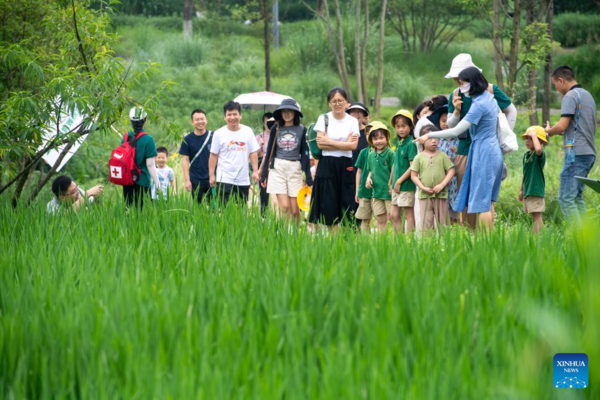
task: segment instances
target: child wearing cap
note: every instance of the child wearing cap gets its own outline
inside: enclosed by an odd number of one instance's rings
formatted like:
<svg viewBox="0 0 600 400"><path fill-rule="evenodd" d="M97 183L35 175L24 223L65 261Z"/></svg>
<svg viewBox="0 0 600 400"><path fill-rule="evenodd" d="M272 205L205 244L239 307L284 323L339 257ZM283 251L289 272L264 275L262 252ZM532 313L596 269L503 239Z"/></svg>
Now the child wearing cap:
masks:
<svg viewBox="0 0 600 400"><path fill-rule="evenodd" d="M411 174L410 167L414 159L417 155L417 147L414 141L414 129L413 116L408 110L400 110L392 117L391 122L396 132L398 139L391 175L390 185L392 189L391 218L394 224L397 233L403 231L402 211L406 221L406 233L413 231L415 227L415 220L414 211L416 186L411 179Z"/></svg>
<svg viewBox="0 0 600 400"><path fill-rule="evenodd" d="M375 150L370 152L368 158L368 167L370 171L365 186L373 189L372 196L372 211L376 218L379 232L385 232L387 228L388 215L391 211L390 177L395 156L394 152L390 147L390 143L391 131L381 122L375 121L369 125L367 139L370 145Z"/></svg>
<svg viewBox="0 0 600 400"><path fill-rule="evenodd" d="M454 176L454 165L446 154L438 150L438 138L428 138L424 144L424 151L416 156L411 166L411 178L416 185L422 190L419 192L420 224L420 230L424 230L437 228L448 224L448 191L447 187L450 181ZM435 127L429 125L422 128L422 134L427 134L431 132L436 131Z"/></svg>
<svg viewBox="0 0 600 400"><path fill-rule="evenodd" d="M532 215L533 223L533 231L536 235L542 229L543 225L542 214L545 210L545 179L543 171L545 164L546 156L543 148L548 142L545 130L540 126L530 126L522 136L525 140L525 145L529 151L523 156L523 178L521 188L519 195L519 201L524 202L524 211Z"/></svg>
<svg viewBox="0 0 600 400"><path fill-rule="evenodd" d="M355 215L357 220L361 220L361 228L363 232L369 232L372 215L372 189L366 187L366 182L370 172L368 164L368 160L369 154L372 149L369 147L365 147L360 153L356 162L355 167L357 172L356 177L356 191L355 200L358 204L358 208Z"/></svg>

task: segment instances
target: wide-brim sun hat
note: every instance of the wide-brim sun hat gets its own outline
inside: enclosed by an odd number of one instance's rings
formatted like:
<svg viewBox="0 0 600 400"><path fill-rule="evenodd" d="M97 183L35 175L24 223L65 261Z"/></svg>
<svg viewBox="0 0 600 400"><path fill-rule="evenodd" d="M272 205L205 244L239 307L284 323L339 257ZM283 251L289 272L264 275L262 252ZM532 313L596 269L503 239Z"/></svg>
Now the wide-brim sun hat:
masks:
<svg viewBox="0 0 600 400"><path fill-rule="evenodd" d="M394 128L395 124L395 120L397 116L403 116L408 119L411 123L413 128L414 128L414 120L413 115L410 111L403 109L396 111L396 113L392 116L391 120L391 124Z"/></svg>
<svg viewBox="0 0 600 400"><path fill-rule="evenodd" d="M377 130L384 130L386 133L388 142L388 144L391 138L391 132L387 126L383 123L379 121L374 121L370 123L365 127L365 131L367 136L367 140L368 144L372 147L373 146L371 138L371 132L373 132Z"/></svg>
<svg viewBox="0 0 600 400"><path fill-rule="evenodd" d="M539 140L545 143L548 143L548 139L547 134L542 126L530 126L522 136L523 140L529 137L529 133L533 131L534 132L535 132Z"/></svg>
<svg viewBox="0 0 600 400"><path fill-rule="evenodd" d="M471 55L467 53L461 53L454 58L449 72L445 77L447 79L458 78L461 71L469 67L473 67L477 68L481 72L483 71L473 63Z"/></svg>
<svg viewBox="0 0 600 400"><path fill-rule="evenodd" d="M351 103L349 107L346 109L346 113L350 114L351 109L352 110L356 110L357 109L362 111L366 113L366 117L370 115L369 109L363 104L359 102L353 102L355 103Z"/></svg>
<svg viewBox="0 0 600 400"><path fill-rule="evenodd" d="M281 118L281 112L286 109L295 111L299 116L300 118L304 117L300 109L299 105L295 100L291 98L283 99L279 107L274 111L273 115L275 119L280 120Z"/></svg>

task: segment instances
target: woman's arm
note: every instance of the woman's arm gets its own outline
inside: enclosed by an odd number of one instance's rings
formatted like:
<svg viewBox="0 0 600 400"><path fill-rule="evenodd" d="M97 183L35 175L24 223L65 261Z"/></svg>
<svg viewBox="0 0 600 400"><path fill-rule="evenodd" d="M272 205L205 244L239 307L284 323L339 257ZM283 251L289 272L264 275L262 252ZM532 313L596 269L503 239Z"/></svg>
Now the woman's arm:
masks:
<svg viewBox="0 0 600 400"><path fill-rule="evenodd" d="M340 150L345 151L350 150L355 150L357 146L358 142L358 135L351 133L348 138L346 142L333 140L328 137L325 132L317 131L317 146L322 150Z"/></svg>
<svg viewBox="0 0 600 400"><path fill-rule="evenodd" d="M517 117L517 110L515 106L511 103L508 107L503 110L502 110L506 116L507 120L512 131L513 130L516 123Z"/></svg>
<svg viewBox="0 0 600 400"><path fill-rule="evenodd" d="M455 138L469 129L472 125L471 123L463 119L458 124L456 127L440 131L434 132L429 133L416 139L420 144L424 144L429 138L440 138L444 139Z"/></svg>

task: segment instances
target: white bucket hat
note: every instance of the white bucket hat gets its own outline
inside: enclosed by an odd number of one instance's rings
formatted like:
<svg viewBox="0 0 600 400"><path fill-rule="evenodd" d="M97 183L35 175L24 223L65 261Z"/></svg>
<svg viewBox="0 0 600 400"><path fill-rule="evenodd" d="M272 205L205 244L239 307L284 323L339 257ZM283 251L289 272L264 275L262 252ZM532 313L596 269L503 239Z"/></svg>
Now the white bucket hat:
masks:
<svg viewBox="0 0 600 400"><path fill-rule="evenodd" d="M482 73L482 69L479 68L473 63L471 55L466 53L461 53L454 58L452 62L451 69L445 77L446 79L457 78L461 71L469 67L474 67L478 69Z"/></svg>

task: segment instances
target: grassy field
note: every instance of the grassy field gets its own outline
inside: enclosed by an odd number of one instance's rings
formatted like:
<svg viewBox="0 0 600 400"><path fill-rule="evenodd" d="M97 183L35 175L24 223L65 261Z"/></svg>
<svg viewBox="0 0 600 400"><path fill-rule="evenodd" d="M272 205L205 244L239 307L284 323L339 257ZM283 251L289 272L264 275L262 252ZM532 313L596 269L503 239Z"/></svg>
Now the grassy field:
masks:
<svg viewBox="0 0 600 400"><path fill-rule="evenodd" d="M182 198L126 213L122 203L99 203L77 214L48 218L42 205L14 210L4 203L0 208L0 382L0 399L206 399L590 399L599 397L600 369L592 367L600 357L600 272L598 268L600 225L593 219L576 231L552 227L533 238L529 226L500 224L494 234L474 236L460 228L425 237L366 236L344 233L334 238L315 236L302 230L289 235L287 226L270 219L263 223L255 214L228 208L219 217ZM585 352L590 357L590 386L587 390L563 391L552 387L552 356L560 352Z"/></svg>

